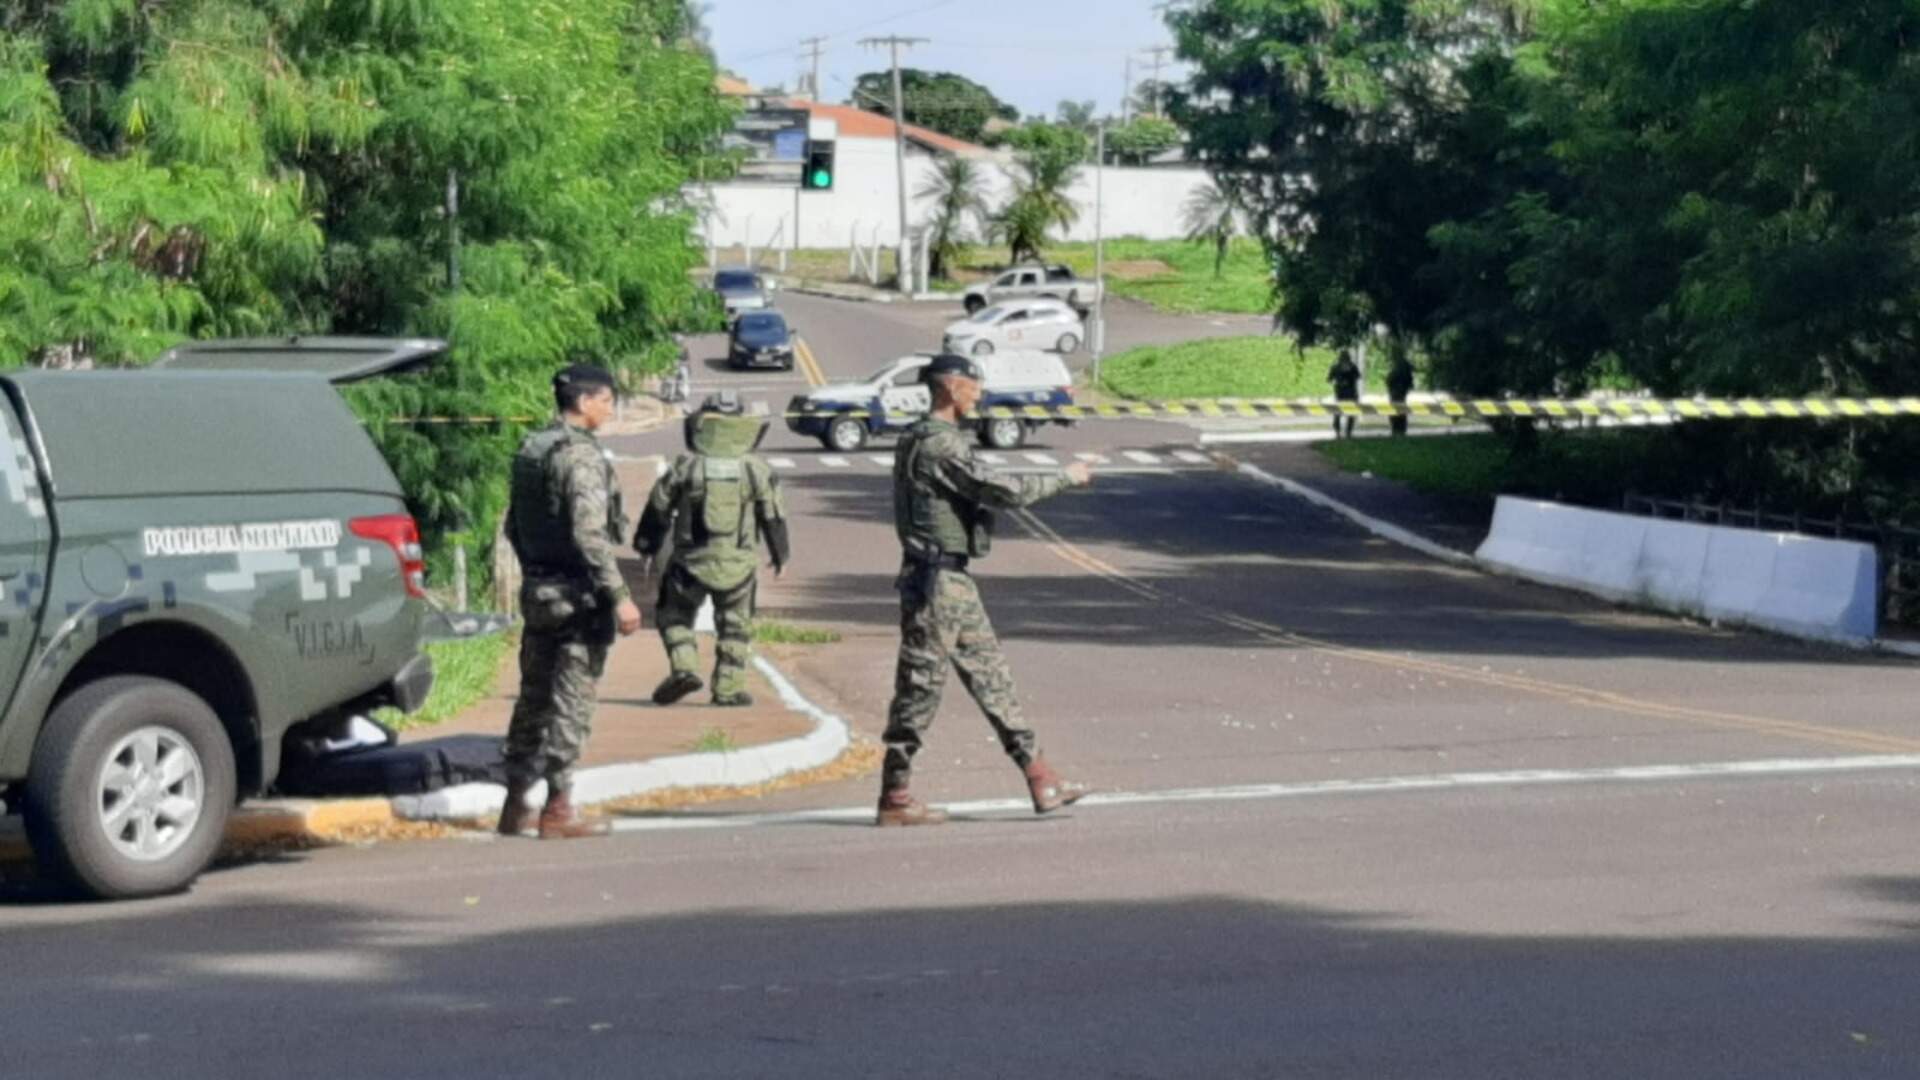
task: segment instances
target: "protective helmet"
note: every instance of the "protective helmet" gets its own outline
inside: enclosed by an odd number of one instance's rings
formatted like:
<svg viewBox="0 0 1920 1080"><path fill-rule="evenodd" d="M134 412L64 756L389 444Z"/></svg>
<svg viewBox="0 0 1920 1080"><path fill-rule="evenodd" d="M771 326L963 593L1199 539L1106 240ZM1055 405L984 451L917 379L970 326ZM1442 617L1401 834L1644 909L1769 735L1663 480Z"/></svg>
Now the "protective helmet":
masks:
<svg viewBox="0 0 1920 1080"><path fill-rule="evenodd" d="M757 448L767 432L769 424L766 418L748 416L736 393L732 391L722 391L707 396L685 421L685 437L687 446L696 452L724 457L740 456Z"/></svg>

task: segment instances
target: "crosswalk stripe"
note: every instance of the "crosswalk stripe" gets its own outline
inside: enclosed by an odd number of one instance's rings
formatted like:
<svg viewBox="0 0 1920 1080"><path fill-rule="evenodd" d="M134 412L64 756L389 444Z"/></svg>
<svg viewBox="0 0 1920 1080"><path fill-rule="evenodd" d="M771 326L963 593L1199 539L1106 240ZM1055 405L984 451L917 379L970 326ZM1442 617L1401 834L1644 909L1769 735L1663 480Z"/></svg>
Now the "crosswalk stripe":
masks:
<svg viewBox="0 0 1920 1080"><path fill-rule="evenodd" d="M1150 465L1159 463L1159 458L1148 452L1137 450L1123 451L1124 456L1137 463Z"/></svg>
<svg viewBox="0 0 1920 1080"><path fill-rule="evenodd" d="M869 456L869 460L880 466L888 468L892 468L895 462L894 456L890 454L875 454Z"/></svg>
<svg viewBox="0 0 1920 1080"><path fill-rule="evenodd" d="M1057 459L1048 454L1035 452L1029 452L1024 455L1027 460L1035 464L1044 465L1058 465Z"/></svg>
<svg viewBox="0 0 1920 1080"><path fill-rule="evenodd" d="M819 459L825 466L832 468L845 468L850 464L846 458L837 456L824 456Z"/></svg>
<svg viewBox="0 0 1920 1080"><path fill-rule="evenodd" d="M1176 450L1173 455L1176 459L1189 464L1211 464L1211 460L1207 455L1191 450Z"/></svg>
<svg viewBox="0 0 1920 1080"><path fill-rule="evenodd" d="M1079 452L1075 455L1078 460L1091 464L1103 465L1108 463L1110 459L1106 455L1092 452Z"/></svg>
<svg viewBox="0 0 1920 1080"><path fill-rule="evenodd" d="M980 460L991 465L1000 465L1005 464L1005 460L1004 456L999 454L982 452L977 455Z"/></svg>
<svg viewBox="0 0 1920 1080"><path fill-rule="evenodd" d="M775 469L788 470L796 469L797 463L792 458L777 457L768 459L768 464Z"/></svg>

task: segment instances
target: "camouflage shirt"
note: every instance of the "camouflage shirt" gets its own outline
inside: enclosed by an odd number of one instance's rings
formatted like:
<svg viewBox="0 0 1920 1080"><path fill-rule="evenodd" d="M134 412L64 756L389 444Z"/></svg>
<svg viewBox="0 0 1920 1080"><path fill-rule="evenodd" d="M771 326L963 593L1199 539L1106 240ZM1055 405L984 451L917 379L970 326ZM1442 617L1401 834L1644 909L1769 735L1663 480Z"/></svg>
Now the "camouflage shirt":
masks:
<svg viewBox="0 0 1920 1080"><path fill-rule="evenodd" d="M578 565L596 588L622 601L630 596L617 562L618 547L627 529L624 508L611 462L592 433L559 419L548 428L531 436L521 453L524 460L538 440L561 440L548 451L540 454L542 499L517 487L509 513L508 534L523 561L537 562L556 544L578 555Z"/></svg>
<svg viewBox="0 0 1920 1080"><path fill-rule="evenodd" d="M986 554L986 509L1011 509L1032 505L1073 485L1065 474L1011 475L997 472L977 459L970 439L957 425L931 416L915 424L895 452L894 503L897 534L907 549L931 546L944 553L977 556Z"/></svg>

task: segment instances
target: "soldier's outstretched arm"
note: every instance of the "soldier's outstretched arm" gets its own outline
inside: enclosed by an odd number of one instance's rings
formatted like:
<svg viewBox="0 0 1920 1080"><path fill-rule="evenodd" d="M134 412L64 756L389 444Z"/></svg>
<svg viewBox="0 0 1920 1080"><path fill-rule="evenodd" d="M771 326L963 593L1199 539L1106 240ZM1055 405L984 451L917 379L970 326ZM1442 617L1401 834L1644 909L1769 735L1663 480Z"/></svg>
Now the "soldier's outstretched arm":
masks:
<svg viewBox="0 0 1920 1080"><path fill-rule="evenodd" d="M588 565L589 574L596 588L621 602L630 599L629 591L618 568L615 538L608 536L609 495L605 482L605 467L596 449L583 445L569 448L557 456L556 464L562 472L558 479L565 493L573 539Z"/></svg>
<svg viewBox="0 0 1920 1080"><path fill-rule="evenodd" d="M1010 509L1028 506L1084 482L1076 478L1081 474L1066 471L1038 474L1009 474L996 471L968 453L942 458L938 464L938 476L957 493L968 500L990 507Z"/></svg>

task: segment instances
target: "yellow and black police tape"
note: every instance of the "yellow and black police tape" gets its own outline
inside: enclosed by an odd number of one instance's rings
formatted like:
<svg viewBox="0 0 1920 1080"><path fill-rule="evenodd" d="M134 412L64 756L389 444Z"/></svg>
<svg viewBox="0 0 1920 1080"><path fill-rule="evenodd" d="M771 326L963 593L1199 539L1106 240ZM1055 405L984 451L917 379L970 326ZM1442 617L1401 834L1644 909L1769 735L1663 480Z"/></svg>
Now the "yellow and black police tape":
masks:
<svg viewBox="0 0 1920 1080"><path fill-rule="evenodd" d="M1073 420L1125 419L1408 416L1459 420L1495 418L1711 420L1738 419L1859 419L1920 416L1920 397L1893 398L1587 399L1508 399L1396 403L1373 401L1329 401L1306 399L1215 399L1083 405L992 406L977 415L990 419ZM386 423L398 425L542 424L546 417L478 417L391 417ZM807 412L772 414L769 418L844 416L866 418L869 411L824 409Z"/></svg>

